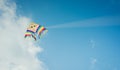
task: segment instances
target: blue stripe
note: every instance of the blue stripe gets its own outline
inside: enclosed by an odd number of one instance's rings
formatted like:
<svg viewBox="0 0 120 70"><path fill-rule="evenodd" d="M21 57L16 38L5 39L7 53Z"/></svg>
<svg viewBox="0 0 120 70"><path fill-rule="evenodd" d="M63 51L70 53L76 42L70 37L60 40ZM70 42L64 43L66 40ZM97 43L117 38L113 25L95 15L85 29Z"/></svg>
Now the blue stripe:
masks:
<svg viewBox="0 0 120 70"><path fill-rule="evenodd" d="M41 26L40 24L36 31L36 34Z"/></svg>
<svg viewBox="0 0 120 70"><path fill-rule="evenodd" d="M27 30L27 32L30 32L34 34L34 32L30 30Z"/></svg>

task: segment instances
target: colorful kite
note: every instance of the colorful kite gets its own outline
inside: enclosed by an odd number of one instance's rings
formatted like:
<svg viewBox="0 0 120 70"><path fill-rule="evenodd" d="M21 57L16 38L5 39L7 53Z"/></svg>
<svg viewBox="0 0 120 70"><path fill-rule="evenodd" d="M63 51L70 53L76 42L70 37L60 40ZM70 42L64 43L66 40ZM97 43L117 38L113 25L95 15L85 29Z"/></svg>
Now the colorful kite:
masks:
<svg viewBox="0 0 120 70"><path fill-rule="evenodd" d="M31 37L35 39L33 40L36 40L42 37L48 30L42 26L38 24L32 23L31 23L27 29L25 35L25 39L27 37Z"/></svg>

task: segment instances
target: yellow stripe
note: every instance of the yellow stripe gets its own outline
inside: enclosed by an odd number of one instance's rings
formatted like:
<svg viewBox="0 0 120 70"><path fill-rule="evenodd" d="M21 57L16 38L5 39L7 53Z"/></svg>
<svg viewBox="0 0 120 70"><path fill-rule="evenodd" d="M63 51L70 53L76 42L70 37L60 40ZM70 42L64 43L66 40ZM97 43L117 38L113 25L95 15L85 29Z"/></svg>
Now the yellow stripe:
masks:
<svg viewBox="0 0 120 70"><path fill-rule="evenodd" d="M30 32L26 32L25 34L32 34Z"/></svg>
<svg viewBox="0 0 120 70"><path fill-rule="evenodd" d="M38 31L38 33L39 35L41 31L42 33L42 29L44 29L43 25Z"/></svg>

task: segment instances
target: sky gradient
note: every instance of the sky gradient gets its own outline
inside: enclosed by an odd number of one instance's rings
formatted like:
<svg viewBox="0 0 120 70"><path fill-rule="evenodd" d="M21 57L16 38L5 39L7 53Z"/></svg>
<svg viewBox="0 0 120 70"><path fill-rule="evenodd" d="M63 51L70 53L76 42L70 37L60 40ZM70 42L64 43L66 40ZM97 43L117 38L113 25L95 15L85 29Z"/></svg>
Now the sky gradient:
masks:
<svg viewBox="0 0 120 70"><path fill-rule="evenodd" d="M18 8L17 12L21 15L27 16L27 17L31 18L34 22L38 23L47 27L49 27L57 25L57 26L62 25L60 28L48 28L48 33L45 37L41 39L39 45L43 47L44 49L43 53L38 54L38 58L41 59L49 70L120 70L120 25L120 20L119 22L120 16L120 0L15 0L16 3ZM108 25L104 27L104 23L106 20L104 17L112 17L111 19L106 19L108 22L109 20L111 21L109 22L105 23ZM91 23L95 21L99 22L97 26L93 26L97 23L93 24ZM96 20L97 17L99 19L99 17L103 17L103 18L104 20ZM90 22L85 21L93 19L94 17L95 19ZM71 27L69 28L69 22L70 24L72 23ZM89 27L81 27L81 25L87 26ZM119 16L115 19L114 20L114 16ZM84 24L80 21L84 21L85 24ZM109 23L113 25L109 26ZM74 26L75 23L75 27L72 27L72 25ZM114 25L114 24L118 24L119 25ZM63 24L65 24L65 28ZM102 24L103 26L99 26ZM110 20L113 19L112 21Z"/></svg>

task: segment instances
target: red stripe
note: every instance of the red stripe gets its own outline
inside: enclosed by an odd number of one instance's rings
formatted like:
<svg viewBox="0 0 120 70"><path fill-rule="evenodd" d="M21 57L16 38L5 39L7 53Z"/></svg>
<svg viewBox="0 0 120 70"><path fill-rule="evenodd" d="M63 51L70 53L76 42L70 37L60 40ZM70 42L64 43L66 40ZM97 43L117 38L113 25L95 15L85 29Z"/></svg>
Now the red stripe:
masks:
<svg viewBox="0 0 120 70"><path fill-rule="evenodd" d="M25 37L28 36L32 36L30 34L26 34Z"/></svg>
<svg viewBox="0 0 120 70"><path fill-rule="evenodd" d="M45 30L45 28L44 28L39 32L39 36L41 32Z"/></svg>

